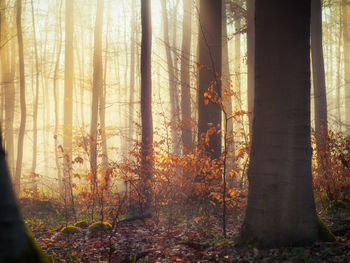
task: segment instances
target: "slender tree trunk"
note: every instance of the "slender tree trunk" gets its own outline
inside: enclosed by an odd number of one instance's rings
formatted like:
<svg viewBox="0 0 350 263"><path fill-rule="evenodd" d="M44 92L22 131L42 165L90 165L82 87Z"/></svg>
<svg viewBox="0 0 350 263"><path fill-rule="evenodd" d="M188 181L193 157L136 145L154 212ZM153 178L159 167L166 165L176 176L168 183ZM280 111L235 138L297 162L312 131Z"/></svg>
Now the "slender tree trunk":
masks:
<svg viewBox="0 0 350 263"><path fill-rule="evenodd" d="M65 67L64 72L65 76L64 85L64 119L63 142L64 156L63 175L63 179L66 197L69 197L71 202L73 212L75 214L73 193L71 180L72 170L72 137L73 115L73 98L74 76L74 59L73 55L74 47L73 43L74 21L74 0L65 0L66 7L65 26Z"/></svg>
<svg viewBox="0 0 350 263"><path fill-rule="evenodd" d="M97 128L98 108L99 96L100 95L103 83L102 75L103 71L102 60L102 37L103 15L103 0L97 0L96 18L94 36L94 44L93 67L93 79L92 102L91 114L90 145L90 166L92 175L92 179L93 195L97 191L96 186L97 188L97 141L98 137Z"/></svg>
<svg viewBox="0 0 350 263"><path fill-rule="evenodd" d="M136 16L135 18L136 9L135 4L136 6L135 0L132 0L131 25L131 39L130 46L131 44L130 50L131 48L130 59L130 84L129 101L129 121L128 125L129 131L129 143L128 150L130 151L131 148L133 143L134 135L134 112L135 80L135 55L136 37L135 39L136 31Z"/></svg>
<svg viewBox="0 0 350 263"><path fill-rule="evenodd" d="M59 4L59 9L58 7L59 12L58 19L58 30L57 34L58 38L58 44L56 60L54 71L53 82L54 105L55 119L54 142L55 140L55 157L57 172L58 184L59 192L62 193L64 189L63 187L62 180L61 168L59 163L58 146L58 138L59 114L58 94L57 85L58 77L58 73L62 48L62 31L61 18L62 0L58 0Z"/></svg>
<svg viewBox="0 0 350 263"><path fill-rule="evenodd" d="M342 25L343 33L343 44L344 66L344 80L345 106L345 124L350 125L350 27L349 18L350 2L347 0L342 0L342 15L343 21Z"/></svg>
<svg viewBox="0 0 350 263"><path fill-rule="evenodd" d="M182 122L181 125L182 129L181 133L182 137L182 141L184 148L184 153L191 150L193 147L192 134L191 101L191 93L190 86L191 88L190 77L190 71L189 73L190 65L191 41L192 9L192 1L183 0L183 21L182 44L181 69L181 118Z"/></svg>
<svg viewBox="0 0 350 263"><path fill-rule="evenodd" d="M176 122L176 99L177 93L176 95L175 73L172 55L169 37L169 32L168 13L166 3L166 1L161 1L162 10L163 26L163 32L164 44L166 52L167 60L167 64L169 80L169 98L171 111L170 112L171 118L171 123L175 126ZM179 148L174 145L174 144L177 137L175 128L176 127L171 127L172 147L172 149Z"/></svg>
<svg viewBox="0 0 350 263"><path fill-rule="evenodd" d="M142 38L141 45L141 109L142 131L141 154L141 177L144 187L143 191L145 203L145 208L149 209L151 205L152 197L153 159L153 132L152 109L152 94L151 61L152 39L151 7L151 0L142 0L141 5Z"/></svg>
<svg viewBox="0 0 350 263"><path fill-rule="evenodd" d="M343 29L343 25L341 15L340 17L341 11L341 6L339 3L339 32L338 36L337 55L337 64L336 62L337 67L337 71L336 90L336 105L339 128L340 132L342 128L342 119L341 106L342 108L341 99L341 65L342 61L341 58L342 54L341 49L342 37L344 40Z"/></svg>
<svg viewBox="0 0 350 263"><path fill-rule="evenodd" d="M215 133L209 136L209 146L206 146L206 150L208 154L213 159L221 157L221 133L217 132L221 127L221 109L219 101L221 97L221 79L222 49L221 43L222 41L222 20L221 16L222 10L222 1L220 0L215 1L209 0L201 0L200 3L199 28L199 66L198 105L198 139L200 142L202 134L206 134L211 127L217 128ZM207 93L211 98L205 96Z"/></svg>
<svg viewBox="0 0 350 263"><path fill-rule="evenodd" d="M250 112L249 119L249 127L250 135L252 132L252 125L254 108L254 104L255 80L255 25L254 21L255 11L255 0L247 0L247 56L248 78L248 112Z"/></svg>
<svg viewBox="0 0 350 263"><path fill-rule="evenodd" d="M32 166L31 171L33 178L33 186L32 186L35 193L37 192L36 177L36 173L37 151L37 122L38 108L39 86L39 76L40 72L39 69L38 52L37 48L36 31L35 21L34 14L34 5L33 0L31 2L32 19L33 33L34 45L35 53L34 51L35 59L35 68L36 72L35 85L36 87L34 104L33 119L33 139Z"/></svg>
<svg viewBox="0 0 350 263"><path fill-rule="evenodd" d="M223 101L225 109L227 116L231 115L233 111L231 89L231 81L229 65L228 40L227 32L226 11L226 6L225 1L223 1L222 12L222 79ZM226 128L227 126L226 135L226 161L226 175L229 174L233 167L234 155L235 157L234 151L235 152L233 128L233 118L229 118L231 119L226 120ZM238 56L237 49L235 49L235 56ZM237 27L236 30L237 33Z"/></svg>
<svg viewBox="0 0 350 263"><path fill-rule="evenodd" d="M311 44L312 60L313 78L314 90L315 112L315 131L320 134L323 130L327 132L328 129L327 124L327 103L326 90L325 75L324 62L322 40L322 15L321 0L311 0L312 5L311 6Z"/></svg>
<svg viewBox="0 0 350 263"><path fill-rule="evenodd" d="M310 244L318 239L318 230L312 184L311 167L310 108L310 43L309 39L310 27L310 1L300 0L289 1L271 0L269 1L256 1L255 25L256 30L255 77L255 97L252 144L248 174L249 186L248 203L240 240L268 248L273 247Z"/></svg>
<svg viewBox="0 0 350 263"><path fill-rule="evenodd" d="M17 160L16 164L15 183L14 181L16 191L19 195L20 189L20 184L22 168L23 150L23 144L25 131L26 119L26 112L25 89L25 74L24 63L23 46L22 23L21 19L22 19L22 0L17 0L16 4L17 12L16 17L17 33L19 61L20 81L20 95L21 117L18 141Z"/></svg>

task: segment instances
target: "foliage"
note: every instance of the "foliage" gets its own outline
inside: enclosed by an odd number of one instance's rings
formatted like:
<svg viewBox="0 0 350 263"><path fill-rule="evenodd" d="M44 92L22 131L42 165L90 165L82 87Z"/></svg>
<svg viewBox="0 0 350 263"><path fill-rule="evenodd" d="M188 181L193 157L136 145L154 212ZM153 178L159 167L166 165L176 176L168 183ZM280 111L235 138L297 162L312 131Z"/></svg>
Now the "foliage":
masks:
<svg viewBox="0 0 350 263"><path fill-rule="evenodd" d="M313 178L315 194L316 199L321 203L324 209L327 209L329 203L336 202L340 200L346 203L350 203L350 171L349 167L350 155L350 137L340 132L338 133L329 130L327 135L325 135L324 131L320 134L313 134L313 143L314 147L313 162ZM316 142L318 142L322 141L327 145L316 146ZM325 138L326 136L326 139L321 140L320 137ZM335 209L331 208L328 212ZM322 149L321 151L317 149Z"/></svg>

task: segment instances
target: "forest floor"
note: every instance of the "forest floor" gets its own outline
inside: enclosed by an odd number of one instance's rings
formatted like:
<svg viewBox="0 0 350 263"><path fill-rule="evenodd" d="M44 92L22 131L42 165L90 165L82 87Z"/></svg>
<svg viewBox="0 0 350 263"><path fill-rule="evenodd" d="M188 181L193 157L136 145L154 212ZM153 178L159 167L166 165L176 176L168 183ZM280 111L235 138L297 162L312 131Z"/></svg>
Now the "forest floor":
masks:
<svg viewBox="0 0 350 263"><path fill-rule="evenodd" d="M336 242L318 242L311 246L307 247L283 248L279 249L261 250L254 248L235 248L234 243L235 238L238 234L243 217L242 211L234 217L230 217L227 230L227 239L223 238L220 218L212 216L202 216L178 220L154 220L148 219L144 221L138 220L127 223L117 224L115 230L93 233L86 229L79 233L66 235L57 230L50 229L42 223L26 220L36 239L45 252L50 255L52 262L111 262L115 263L124 262L350 262L350 219L335 220L329 219L325 221L336 235Z"/></svg>

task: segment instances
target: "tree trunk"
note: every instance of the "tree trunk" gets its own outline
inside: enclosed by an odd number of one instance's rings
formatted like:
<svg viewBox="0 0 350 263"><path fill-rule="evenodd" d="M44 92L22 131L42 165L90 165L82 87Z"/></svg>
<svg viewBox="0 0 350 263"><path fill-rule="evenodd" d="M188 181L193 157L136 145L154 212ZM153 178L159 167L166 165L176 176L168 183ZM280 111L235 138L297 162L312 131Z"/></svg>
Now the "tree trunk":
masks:
<svg viewBox="0 0 350 263"><path fill-rule="evenodd" d="M10 173L14 174L15 165L14 164L14 145L13 126L14 118L15 96L14 78L15 74L15 57L16 59L15 50L15 41L5 44L9 39L7 18L6 17L6 0L1 0L0 5L1 41L0 41L2 48L0 49L1 69L1 80L4 92L5 108L4 134L5 142L5 149L7 153L7 161L9 165Z"/></svg>
<svg viewBox="0 0 350 263"><path fill-rule="evenodd" d="M250 135L252 132L252 126L254 107L255 75L255 25L254 21L255 13L255 0L247 0L247 56L248 78L248 112L250 112L249 119L249 127Z"/></svg>
<svg viewBox="0 0 350 263"><path fill-rule="evenodd" d="M100 92L103 83L102 76L103 69L102 68L102 37L103 15L103 0L97 0L96 18L94 36L94 44L93 67L93 82L92 99L91 118L90 141L90 165L92 176L92 180L93 194L95 193L97 185L97 144L98 136L97 131L98 105Z"/></svg>
<svg viewBox="0 0 350 263"><path fill-rule="evenodd" d="M223 99L223 103L227 116L231 116L233 111L231 90L232 89L231 85L231 81L229 65L228 40L227 32L226 11L226 6L225 1L223 1L222 12L222 81ZM226 146L227 144L226 155L227 153L226 160L226 175L228 175L233 168L234 156L235 149L234 145L233 122L233 117L227 120L226 140L227 139ZM237 56L237 49L235 49L235 56Z"/></svg>
<svg viewBox="0 0 350 263"><path fill-rule="evenodd" d="M71 203L73 207L73 213L74 211L74 203L72 187L71 181L72 169L72 137L73 115L73 98L74 76L74 59L73 54L74 48L73 43L74 21L73 10L74 12L74 0L66 0L65 34L65 66L64 73L65 77L64 82L64 119L63 142L64 156L63 175L63 179L65 191L65 196L70 198Z"/></svg>
<svg viewBox="0 0 350 263"><path fill-rule="evenodd" d="M312 62L313 78L315 109L315 131L320 134L323 130L327 133L328 128L327 123L327 101L326 92L325 75L324 62L322 40L322 15L321 0L311 0L311 42Z"/></svg>
<svg viewBox="0 0 350 263"><path fill-rule="evenodd" d="M152 198L152 187L151 183L153 175L153 132L152 109L152 90L151 67L152 34L151 13L151 0L143 0L141 4L142 38L141 45L141 111L142 131L141 154L141 177L144 187L143 191L146 209L150 209Z"/></svg>
<svg viewBox="0 0 350 263"><path fill-rule="evenodd" d="M2 146L2 138L0 135L0 215L1 213L0 222L0 262L27 262L48 263L49 261L43 254L29 234L21 217L12 186L8 169L5 157L5 152Z"/></svg>
<svg viewBox="0 0 350 263"><path fill-rule="evenodd" d="M23 150L23 145L25 129L26 121L26 112L25 89L25 74L24 63L23 46L22 23L21 19L22 19L22 0L17 0L16 4L17 10L16 18L17 32L18 48L19 60L20 82L20 95L21 117L20 126L19 130L18 143L17 157L15 177L15 183L14 181L16 193L20 193L20 184L22 168Z"/></svg>
<svg viewBox="0 0 350 263"><path fill-rule="evenodd" d="M177 93L176 95L175 72L172 54L170 45L169 34L168 11L167 10L166 1L161 1L162 12L163 24L163 31L164 45L166 53L167 60L167 64L169 80L169 93L170 109L171 107L170 114L171 118L170 119L173 126L171 129L171 149L175 151L176 147L176 142L177 134L175 126L176 126L176 99Z"/></svg>
<svg viewBox="0 0 350 263"><path fill-rule="evenodd" d="M35 85L36 87L34 104L33 117L33 143L32 162L32 166L31 171L33 184L32 186L34 193L37 193L36 174L37 151L37 120L38 110L39 88L39 76L40 72L39 69L38 52L37 48L36 31L35 21L34 14L34 5L33 0L31 2L32 22L33 30L33 34L35 53L34 51L35 59L35 68L36 72Z"/></svg>
<svg viewBox="0 0 350 263"><path fill-rule="evenodd" d="M220 105L221 91L221 63L222 49L221 45L222 39L222 28L221 24L222 20L221 16L222 2L221 0L214 1L210 0L202 0L200 3L199 26L199 66L198 103L198 142L203 134L206 134L211 127L215 127L216 131L211 135L209 137L209 146L206 146L206 150L208 154L213 159L221 157L221 133L216 132L221 128L221 109ZM205 98L205 93L212 97L210 98Z"/></svg>
<svg viewBox="0 0 350 263"><path fill-rule="evenodd" d="M130 81L129 86L130 84L129 103L129 121L128 125L129 131L128 139L129 139L128 151L130 151L133 143L134 137L134 112L135 80L135 57L136 37L135 39L136 31L136 19L135 15L136 9L135 4L136 6L135 0L132 0L131 25L131 39L130 43L131 47L130 46L131 51L130 56Z"/></svg>
<svg viewBox="0 0 350 263"><path fill-rule="evenodd" d="M61 16L62 0L58 0L59 4L59 9L58 7L59 12L58 23L58 30L57 34L58 38L58 44L56 60L54 71L53 82L54 105L55 117L55 128L54 132L55 150L55 159L57 171L58 186L60 194L64 190L62 182L62 179L61 168L59 164L58 145L58 137L59 115L59 111L58 96L57 85L58 73L60 62L61 53L62 47L62 37Z"/></svg>
<svg viewBox="0 0 350 263"><path fill-rule="evenodd" d="M182 128L181 133L182 137L182 141L184 148L184 152L190 151L193 147L192 136L192 127L191 108L190 75L189 71L190 67L191 40L192 9L192 1L183 0L183 21L182 44L181 69L181 119L182 121L181 126Z"/></svg>
<svg viewBox="0 0 350 263"><path fill-rule="evenodd" d="M289 1L271 0L267 1L256 1L255 26L256 30L255 77L255 98L253 128L252 144L248 174L249 186L248 202L246 214L241 232L241 241L256 244L261 247L274 247L309 244L318 239L317 220L313 195L311 169L310 116L310 48L309 44L310 22L310 1L300 0Z"/></svg>
<svg viewBox="0 0 350 263"><path fill-rule="evenodd" d="M350 125L350 27L349 18L350 2L347 0L342 0L342 8L343 26L342 24L343 32L343 39L344 69L344 78L345 86L344 84L345 102L345 120L344 120L346 125Z"/></svg>

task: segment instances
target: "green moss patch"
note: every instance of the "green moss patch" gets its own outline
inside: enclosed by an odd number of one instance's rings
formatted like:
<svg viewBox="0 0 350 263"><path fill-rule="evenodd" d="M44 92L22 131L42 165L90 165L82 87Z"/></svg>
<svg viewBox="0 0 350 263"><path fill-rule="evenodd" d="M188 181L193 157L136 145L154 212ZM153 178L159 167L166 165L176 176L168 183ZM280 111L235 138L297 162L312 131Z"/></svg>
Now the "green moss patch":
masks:
<svg viewBox="0 0 350 263"><path fill-rule="evenodd" d="M74 226L66 226L68 227L64 227L61 231L61 233L66 234L70 234L81 233L82 231L80 227Z"/></svg>
<svg viewBox="0 0 350 263"><path fill-rule="evenodd" d="M334 235L332 233L328 227L323 221L320 217L321 216L317 215L318 227L318 232L319 240L330 242L333 242L335 239Z"/></svg>
<svg viewBox="0 0 350 263"><path fill-rule="evenodd" d="M89 230L92 232L96 232L108 230L112 229L112 227L110 223L106 222L103 222L99 221L94 223L89 226Z"/></svg>

